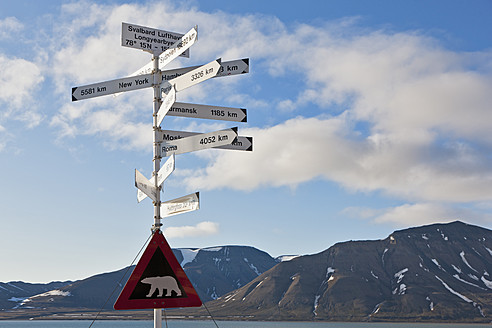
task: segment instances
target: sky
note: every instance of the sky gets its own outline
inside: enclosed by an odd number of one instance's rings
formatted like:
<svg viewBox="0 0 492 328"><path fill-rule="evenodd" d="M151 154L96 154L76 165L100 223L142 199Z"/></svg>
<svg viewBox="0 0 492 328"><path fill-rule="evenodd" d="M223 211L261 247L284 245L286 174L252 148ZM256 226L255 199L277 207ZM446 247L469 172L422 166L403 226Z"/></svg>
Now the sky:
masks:
<svg viewBox="0 0 492 328"><path fill-rule="evenodd" d="M198 24L198 40L190 49L190 58L177 58L164 69L200 65L221 57L223 61L250 58L249 74L211 79L176 94L178 102L247 108L247 123L165 116L161 128L202 133L238 126L239 135L253 137L253 151L204 150L176 156L176 171L164 182L163 201L200 191L200 210L163 219L163 232L172 248L198 248L231 245L251 245L273 256L315 254L343 241L384 239L397 229L458 220L492 229L492 2L484 0L386 1L231 1L213 0L167 1L0 1L0 158L1 168L0 229L0 281L48 282L80 279L129 266L150 235L154 210L149 198L137 204L134 177L135 168L149 178L152 173L152 88L71 102L72 87L126 77L151 60L150 53L121 46L121 22L181 33Z"/></svg>

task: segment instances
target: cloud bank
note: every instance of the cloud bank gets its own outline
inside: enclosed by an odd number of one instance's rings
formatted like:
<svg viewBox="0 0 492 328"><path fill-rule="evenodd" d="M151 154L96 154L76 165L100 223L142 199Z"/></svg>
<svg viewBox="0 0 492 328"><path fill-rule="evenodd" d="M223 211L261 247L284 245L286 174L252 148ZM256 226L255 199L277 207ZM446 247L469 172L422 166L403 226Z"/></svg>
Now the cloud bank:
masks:
<svg viewBox="0 0 492 328"><path fill-rule="evenodd" d="M234 102L253 110L255 106L267 108L281 115L290 114L290 119L272 124L241 129L240 134L254 136L254 151L250 153L228 152L210 152L207 156L208 165L204 169L180 172L189 190L230 188L249 191L261 188L286 186L291 187L316 179L333 180L351 192L379 192L412 204L392 209L372 219L376 222L407 223L408 217L401 214L404 210L430 220L455 217L444 208L492 203L492 110L492 52L466 53L450 51L433 38L414 31L395 32L360 28L350 18L315 27L304 23L289 28L276 18L257 15L231 15L220 12L207 13L186 5L179 6L167 1L142 5L96 5L81 1L64 6L52 33L53 39L43 66L32 61L0 55L0 67L5 74L0 78L0 102L9 103L9 110L2 114L0 125L8 118L27 122L25 112L19 110L24 104L24 97L46 77L51 79L60 98L66 97L67 85L89 83L125 76L145 64L149 57L120 47L121 21L176 31L186 31L195 24L199 25L199 42L191 49L192 57L204 63L220 56L226 59L250 57L255 69L274 82L292 78L296 84L296 93L256 97L245 92L248 81L218 82L227 92L214 96L215 103ZM152 109L138 97L123 96L117 98L107 97L83 103L63 103L50 118L50 124L60 138L82 135L99 135L110 149L149 149L152 138L147 118ZM183 100L202 101L211 93L206 85L200 85L185 94ZM0 24L7 29L22 29L16 19L5 19ZM207 230L207 226L186 227L188 233ZM14 74L17 66L28 67L28 75ZM187 66L180 58L175 65ZM16 84L15 92L10 86Z"/></svg>
<svg viewBox="0 0 492 328"><path fill-rule="evenodd" d="M194 226L186 226L172 227L168 227L164 229L164 233L167 237L172 238L178 238L195 237L211 235L219 233L219 226L216 222L205 221L201 222Z"/></svg>

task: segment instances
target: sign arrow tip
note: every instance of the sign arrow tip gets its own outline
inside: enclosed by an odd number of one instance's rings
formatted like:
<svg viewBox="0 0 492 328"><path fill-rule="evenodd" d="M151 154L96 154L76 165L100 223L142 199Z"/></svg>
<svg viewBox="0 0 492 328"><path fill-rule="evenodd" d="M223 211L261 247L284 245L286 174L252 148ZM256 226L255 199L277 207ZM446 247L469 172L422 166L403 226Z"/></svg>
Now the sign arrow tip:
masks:
<svg viewBox="0 0 492 328"><path fill-rule="evenodd" d="M243 113L244 114L244 118L240 121L242 122L247 122L247 110L244 108L240 108L240 109Z"/></svg>
<svg viewBox="0 0 492 328"><path fill-rule="evenodd" d="M72 87L72 101L76 101L79 99L75 98L74 94L77 89L77 87Z"/></svg>

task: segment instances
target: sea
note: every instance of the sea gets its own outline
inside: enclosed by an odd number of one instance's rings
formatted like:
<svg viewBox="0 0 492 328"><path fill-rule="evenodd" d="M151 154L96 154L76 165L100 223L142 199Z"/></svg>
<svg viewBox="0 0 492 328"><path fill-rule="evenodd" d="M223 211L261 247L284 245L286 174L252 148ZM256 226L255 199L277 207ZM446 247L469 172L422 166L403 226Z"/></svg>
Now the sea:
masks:
<svg viewBox="0 0 492 328"><path fill-rule="evenodd" d="M203 320L197 321L170 320L162 323L162 328L262 328L366 328L452 328L491 328L492 324L463 324L431 323L347 323L325 322L268 322L246 321L221 321ZM153 321L138 320L138 321L129 320L122 321L102 320L93 322L90 320L59 320L51 321L47 320L35 321L29 321L0 321L0 328L103 328L154 328Z"/></svg>

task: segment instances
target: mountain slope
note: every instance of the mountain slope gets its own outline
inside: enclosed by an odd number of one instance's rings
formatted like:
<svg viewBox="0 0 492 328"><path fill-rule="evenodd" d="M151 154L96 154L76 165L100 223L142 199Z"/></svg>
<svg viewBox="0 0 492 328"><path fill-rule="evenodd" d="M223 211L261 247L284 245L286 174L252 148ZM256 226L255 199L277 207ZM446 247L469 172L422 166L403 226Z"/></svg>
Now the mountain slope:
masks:
<svg viewBox="0 0 492 328"><path fill-rule="evenodd" d="M2 283L0 281L0 309L10 309L16 306L18 302L28 297L38 294L44 293L61 287L71 283L71 281L59 282L53 282L45 284L37 284L27 283L20 281L12 281L14 282Z"/></svg>
<svg viewBox="0 0 492 328"><path fill-rule="evenodd" d="M394 320L411 321L431 320L450 321L488 322L492 317L492 240L492 231L460 222L454 222L449 224L438 224L397 231L384 240L347 242L337 244L318 254L299 257L287 262L282 262L245 286L208 304L209 310L217 316L228 315L252 316L256 319L271 320L325 320L348 321Z"/></svg>

